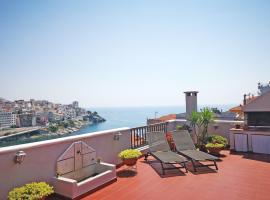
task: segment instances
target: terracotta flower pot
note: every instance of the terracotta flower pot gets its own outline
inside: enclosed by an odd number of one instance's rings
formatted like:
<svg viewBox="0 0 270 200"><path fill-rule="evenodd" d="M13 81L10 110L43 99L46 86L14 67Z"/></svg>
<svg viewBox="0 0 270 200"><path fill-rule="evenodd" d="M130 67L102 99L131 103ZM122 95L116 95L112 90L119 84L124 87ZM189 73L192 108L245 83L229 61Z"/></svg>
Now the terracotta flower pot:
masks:
<svg viewBox="0 0 270 200"><path fill-rule="evenodd" d="M124 164L128 166L134 166L136 163L138 159L139 158L131 158L127 159L123 159Z"/></svg>
<svg viewBox="0 0 270 200"><path fill-rule="evenodd" d="M236 124L235 127L236 129L240 129L241 127L241 125L240 124Z"/></svg>
<svg viewBox="0 0 270 200"><path fill-rule="evenodd" d="M220 151L224 149L224 147L206 147L210 154L216 155L220 155Z"/></svg>

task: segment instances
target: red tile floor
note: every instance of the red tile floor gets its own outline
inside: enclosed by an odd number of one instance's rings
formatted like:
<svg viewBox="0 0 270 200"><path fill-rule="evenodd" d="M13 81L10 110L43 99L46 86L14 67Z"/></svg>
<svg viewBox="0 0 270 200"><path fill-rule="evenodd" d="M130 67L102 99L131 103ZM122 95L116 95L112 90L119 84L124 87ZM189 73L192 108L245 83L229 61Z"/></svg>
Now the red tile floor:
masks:
<svg viewBox="0 0 270 200"><path fill-rule="evenodd" d="M149 157L149 161L147 164L143 158L138 161L137 168L137 173L127 172L125 165L117 170L118 177L117 181L81 199L84 200L138 200L142 199L149 200L182 200L180 199L189 200L270 200L270 155L237 153L232 153L223 150L221 159L218 163L219 168L218 172L209 168L199 168L197 173L193 173L191 165L188 165L189 171L187 174L177 170L170 170L166 171L164 177L161 173L160 163L156 162L153 158Z"/></svg>

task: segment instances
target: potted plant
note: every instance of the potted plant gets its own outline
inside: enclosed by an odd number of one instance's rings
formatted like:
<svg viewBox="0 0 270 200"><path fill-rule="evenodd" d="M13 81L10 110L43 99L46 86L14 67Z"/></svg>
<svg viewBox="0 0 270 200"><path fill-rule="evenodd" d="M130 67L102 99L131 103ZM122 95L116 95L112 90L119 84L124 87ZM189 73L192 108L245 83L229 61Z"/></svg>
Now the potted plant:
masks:
<svg viewBox="0 0 270 200"><path fill-rule="evenodd" d="M121 158L125 165L130 166L134 166L136 163L139 157L143 155L142 154L139 150L135 149L128 149L121 151L118 156L120 158Z"/></svg>
<svg viewBox="0 0 270 200"><path fill-rule="evenodd" d="M221 150L225 149L224 148L224 145L223 144L213 143L207 143L206 145L206 149L208 150L210 154L217 155L219 155Z"/></svg>
<svg viewBox="0 0 270 200"><path fill-rule="evenodd" d="M171 150L175 150L175 145L172 137L172 133L171 132L167 132L169 133L166 133L166 138Z"/></svg>
<svg viewBox="0 0 270 200"><path fill-rule="evenodd" d="M34 182L24 185L25 186L15 188L9 192L8 196L8 200L28 199L35 200L43 200L48 196L53 193L54 193L53 188L53 187L44 182Z"/></svg>
<svg viewBox="0 0 270 200"><path fill-rule="evenodd" d="M241 125L240 124L236 124L235 127L236 129L240 129L241 127Z"/></svg>
<svg viewBox="0 0 270 200"><path fill-rule="evenodd" d="M208 144L207 142L206 147L209 152L210 153L215 155L219 155L221 150L223 150L228 144L228 143L227 139L219 135L212 135L208 137Z"/></svg>

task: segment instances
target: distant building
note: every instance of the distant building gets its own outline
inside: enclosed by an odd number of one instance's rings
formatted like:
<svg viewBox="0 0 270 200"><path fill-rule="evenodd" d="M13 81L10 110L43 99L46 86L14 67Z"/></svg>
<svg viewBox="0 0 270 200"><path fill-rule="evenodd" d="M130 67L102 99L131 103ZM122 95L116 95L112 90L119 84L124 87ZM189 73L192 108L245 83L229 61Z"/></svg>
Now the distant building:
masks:
<svg viewBox="0 0 270 200"><path fill-rule="evenodd" d="M170 115L166 115L158 118L152 119L147 119L147 125L148 125L154 124L161 123L171 120L175 120L177 116L176 114L168 114Z"/></svg>
<svg viewBox="0 0 270 200"><path fill-rule="evenodd" d="M48 112L37 112L36 115L36 123L39 125L46 125L49 121L48 116Z"/></svg>
<svg viewBox="0 0 270 200"><path fill-rule="evenodd" d="M14 102L10 101L0 98L0 112L13 113L17 114L17 119L13 119L12 123L17 125L19 127L23 127L36 126L36 124L41 125L46 125L50 122L54 122L61 121L67 119L82 119L81 115L82 116L86 115L86 110L79 107L79 102L75 101L70 104L66 105L58 104L53 103L46 100L40 100L30 99L29 101L21 100L15 100ZM6 117L7 114L1 116L2 120L2 126L0 123L0 127L4 126L6 127L10 125L9 118L11 117Z"/></svg>
<svg viewBox="0 0 270 200"><path fill-rule="evenodd" d="M72 105L74 109L75 108L78 108L79 106L79 102L77 101L73 101Z"/></svg>
<svg viewBox="0 0 270 200"><path fill-rule="evenodd" d="M19 126L22 127L27 127L36 126L36 115L32 113L23 113L25 114L20 114L18 115L19 119Z"/></svg>
<svg viewBox="0 0 270 200"><path fill-rule="evenodd" d="M11 112L0 112L0 128L10 128L12 126L16 126L16 114L15 114Z"/></svg>
<svg viewBox="0 0 270 200"><path fill-rule="evenodd" d="M49 122L53 122L60 121L64 120L64 115L62 114L57 113L53 112L49 112L48 114L48 118Z"/></svg>
<svg viewBox="0 0 270 200"><path fill-rule="evenodd" d="M67 119L75 119L76 117L76 111L73 109L69 109L65 111L64 114L64 118Z"/></svg>

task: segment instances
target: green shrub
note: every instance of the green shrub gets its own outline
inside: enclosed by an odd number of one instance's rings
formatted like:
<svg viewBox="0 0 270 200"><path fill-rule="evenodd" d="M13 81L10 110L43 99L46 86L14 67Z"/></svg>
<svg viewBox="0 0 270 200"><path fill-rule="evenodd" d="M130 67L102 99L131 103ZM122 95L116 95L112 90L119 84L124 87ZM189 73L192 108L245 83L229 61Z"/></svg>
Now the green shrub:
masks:
<svg viewBox="0 0 270 200"><path fill-rule="evenodd" d="M49 131L54 133L58 131L59 127L56 125L50 125L48 128Z"/></svg>
<svg viewBox="0 0 270 200"><path fill-rule="evenodd" d="M227 139L219 135L212 135L208 137L207 142L207 143L218 144L222 144L225 148L228 144L228 143Z"/></svg>
<svg viewBox="0 0 270 200"><path fill-rule="evenodd" d="M190 131L190 126L189 126L186 124L182 125L176 125L176 129L177 131L186 130Z"/></svg>
<svg viewBox="0 0 270 200"><path fill-rule="evenodd" d="M37 200L43 198L41 197L46 197L53 193L54 193L53 188L51 186L44 182L34 182L24 185L25 186L15 188L9 192L8 196L8 200Z"/></svg>
<svg viewBox="0 0 270 200"><path fill-rule="evenodd" d="M176 128L176 130L184 130L183 126L181 125L177 125Z"/></svg>
<svg viewBox="0 0 270 200"><path fill-rule="evenodd" d="M206 143L206 148L224 148L225 147L224 144L212 143L208 143L207 145Z"/></svg>
<svg viewBox="0 0 270 200"><path fill-rule="evenodd" d="M138 158L143 154L138 150L136 149L126 149L128 150L121 151L118 155L119 158L123 159Z"/></svg>

